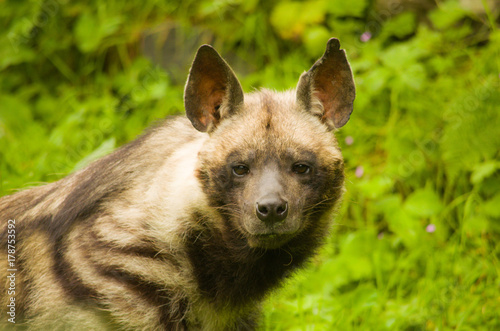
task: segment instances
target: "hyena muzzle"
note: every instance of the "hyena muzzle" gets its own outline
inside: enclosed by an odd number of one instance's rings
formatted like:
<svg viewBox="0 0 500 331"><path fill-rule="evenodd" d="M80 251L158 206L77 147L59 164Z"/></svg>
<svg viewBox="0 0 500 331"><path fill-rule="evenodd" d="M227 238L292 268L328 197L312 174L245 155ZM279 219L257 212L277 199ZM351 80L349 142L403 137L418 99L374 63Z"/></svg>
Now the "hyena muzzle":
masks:
<svg viewBox="0 0 500 331"><path fill-rule="evenodd" d="M338 40L332 38L328 42L325 53L299 80L296 90L281 93L265 90L245 94L232 70L213 48L205 45L198 50L188 76L184 98L187 117L169 119L113 153L54 183L20 192L0 199L1 282L0 291L1 316L0 327L34 330L245 330L257 328L258 304L268 292L309 259L326 237L334 210L342 196L344 179L343 160L333 131L346 123L352 113L355 90L351 70Z"/></svg>

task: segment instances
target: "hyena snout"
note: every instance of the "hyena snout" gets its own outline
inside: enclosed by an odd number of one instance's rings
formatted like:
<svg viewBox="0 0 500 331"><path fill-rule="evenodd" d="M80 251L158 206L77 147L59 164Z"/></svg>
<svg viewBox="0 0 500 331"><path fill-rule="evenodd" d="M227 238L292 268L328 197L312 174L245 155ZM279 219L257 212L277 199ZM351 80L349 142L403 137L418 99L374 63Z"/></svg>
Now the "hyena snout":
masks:
<svg viewBox="0 0 500 331"><path fill-rule="evenodd" d="M268 194L257 200L256 205L256 214L259 219L266 224L271 225L281 222L285 220L288 214L288 202L277 194Z"/></svg>

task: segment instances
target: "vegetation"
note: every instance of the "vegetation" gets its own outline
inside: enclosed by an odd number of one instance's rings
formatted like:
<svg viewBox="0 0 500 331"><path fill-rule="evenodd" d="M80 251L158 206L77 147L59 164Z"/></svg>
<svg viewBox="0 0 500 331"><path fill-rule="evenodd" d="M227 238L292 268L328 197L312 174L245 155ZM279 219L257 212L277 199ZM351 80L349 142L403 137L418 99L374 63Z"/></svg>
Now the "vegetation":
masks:
<svg viewBox="0 0 500 331"><path fill-rule="evenodd" d="M246 91L254 87L285 89L294 87L301 72L323 53L328 37L338 37L352 64L357 86L355 110L349 123L337 133L347 163L347 192L330 240L308 270L300 273L266 302L262 330L500 330L500 133L500 32L498 28L498 7L487 6L495 2L483 0L478 11L465 6L466 1L442 0L430 8L410 10L404 6L412 1L396 1L382 8L367 0L344 1L310 0L305 1L223 0L174 1L145 0L141 2L44 0L34 1L3 0L0 15L0 195L13 194L13 190L56 180L132 139L154 120L182 112L183 79L176 72L188 73L189 61L176 68L166 62L166 70L144 55L145 35L154 35L155 54L161 53L162 40L175 48L194 43L210 42L233 63ZM184 57L192 59L194 49Z"/></svg>

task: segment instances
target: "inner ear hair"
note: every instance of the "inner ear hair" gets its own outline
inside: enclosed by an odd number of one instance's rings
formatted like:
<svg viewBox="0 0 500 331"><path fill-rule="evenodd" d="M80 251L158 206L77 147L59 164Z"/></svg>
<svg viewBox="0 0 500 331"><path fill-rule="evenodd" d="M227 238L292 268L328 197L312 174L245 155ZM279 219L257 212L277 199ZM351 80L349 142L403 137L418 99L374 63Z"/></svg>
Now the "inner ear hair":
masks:
<svg viewBox="0 0 500 331"><path fill-rule="evenodd" d="M209 132L213 131L220 121L230 116L241 108L243 101L243 92L240 84L234 73L230 67L212 47L208 45L202 45L198 51L191 67L185 89L184 98L184 103L187 116L197 130L204 132Z"/></svg>
<svg viewBox="0 0 500 331"><path fill-rule="evenodd" d="M346 57L345 51L340 49L340 44L337 38L331 38L328 42L324 55L312 66L310 70L301 75L297 88L297 101L299 105L314 115L319 116L325 124L331 129L339 128L346 124L353 110L353 104L355 97L355 86L351 69Z"/></svg>

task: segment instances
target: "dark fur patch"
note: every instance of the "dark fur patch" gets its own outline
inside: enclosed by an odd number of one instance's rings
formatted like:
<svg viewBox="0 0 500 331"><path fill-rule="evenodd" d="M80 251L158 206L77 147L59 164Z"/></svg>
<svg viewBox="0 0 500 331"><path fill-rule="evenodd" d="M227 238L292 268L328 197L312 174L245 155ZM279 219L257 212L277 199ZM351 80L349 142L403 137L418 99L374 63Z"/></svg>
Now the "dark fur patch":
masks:
<svg viewBox="0 0 500 331"><path fill-rule="evenodd" d="M255 249L249 247L242 236L228 228L226 234L218 233L206 226L204 230L190 232L187 237L188 249L188 254L193 267L200 290L217 305L224 306L229 304L240 307L260 299L271 289L278 285L283 278L302 264L312 254L310 250L299 251L292 253L286 248L273 250ZM201 215L196 216L199 220Z"/></svg>
<svg viewBox="0 0 500 331"><path fill-rule="evenodd" d="M124 184L120 183L114 182L112 171L106 163L101 165L109 169L96 170L90 175L88 179L78 185L65 199L60 210L46 226L47 231L54 239L58 238L68 231L75 221L85 219L93 214L98 213L101 205L105 200L112 197L123 189ZM102 183L111 183L111 188L101 192L96 189L98 185L102 185ZM94 167L98 168L101 164L97 163Z"/></svg>
<svg viewBox="0 0 500 331"><path fill-rule="evenodd" d="M84 301L93 300L99 297L98 293L93 289L84 285L80 278L72 269L71 265L67 260L65 256L67 249L66 245L63 242L61 238L54 243L54 272L63 289L69 296L78 301Z"/></svg>
<svg viewBox="0 0 500 331"><path fill-rule="evenodd" d="M188 302L186 298L180 298L174 302L176 291L163 287L158 284L146 281L139 276L123 270L116 266L108 265L103 265L98 268L101 275L115 280L123 284L128 288L151 304L153 308L157 308L159 312L159 317L160 323L164 328L164 330L187 330L187 326L184 317L188 306Z"/></svg>
<svg viewBox="0 0 500 331"><path fill-rule="evenodd" d="M40 195L36 197L31 205L32 208L36 206L40 203L46 200L48 196L49 196L54 192L57 190L57 186L53 186L52 188L43 194Z"/></svg>
<svg viewBox="0 0 500 331"><path fill-rule="evenodd" d="M89 249L97 250L102 252L102 254L111 254L116 253L126 255L141 257L148 259L152 259L161 261L180 269L182 266L180 265L178 260L173 253L163 250L156 249L154 244L150 242L146 239L142 240L137 240L137 245L129 245L121 247L118 247L108 242L104 241L97 236L92 228L89 228L88 231L92 244Z"/></svg>

